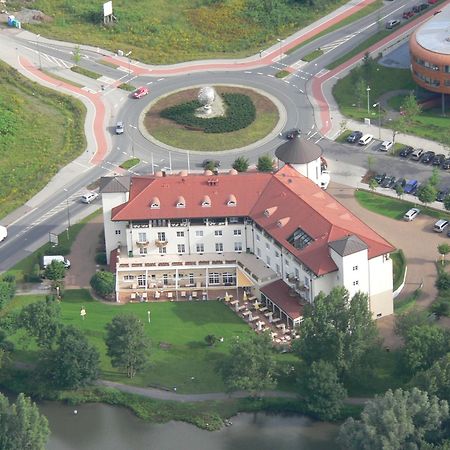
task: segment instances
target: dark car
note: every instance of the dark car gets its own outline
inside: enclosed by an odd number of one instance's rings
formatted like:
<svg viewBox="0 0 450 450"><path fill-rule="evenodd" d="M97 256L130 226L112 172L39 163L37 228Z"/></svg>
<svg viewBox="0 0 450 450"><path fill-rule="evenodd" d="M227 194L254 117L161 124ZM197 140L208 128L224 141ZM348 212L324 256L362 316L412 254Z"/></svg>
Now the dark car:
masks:
<svg viewBox="0 0 450 450"><path fill-rule="evenodd" d="M450 158L447 159L446 158L442 164L442 169L448 170L449 168L450 170Z"/></svg>
<svg viewBox="0 0 450 450"><path fill-rule="evenodd" d="M410 193L411 194L417 197L419 190L419 189L421 185L419 182L413 189Z"/></svg>
<svg viewBox="0 0 450 450"><path fill-rule="evenodd" d="M286 133L286 138L290 140L294 139L300 136L301 134L301 130L299 129L292 129Z"/></svg>
<svg viewBox="0 0 450 450"><path fill-rule="evenodd" d="M412 7L412 11L415 13L416 13L420 12L420 5L416 5Z"/></svg>
<svg viewBox="0 0 450 450"><path fill-rule="evenodd" d="M440 166L445 160L445 155L443 154L439 154L435 156L434 157L432 160L432 165L436 166Z"/></svg>
<svg viewBox="0 0 450 450"><path fill-rule="evenodd" d="M220 161L211 159L206 159L202 162L202 166L205 168L209 166L214 166L215 168L220 167Z"/></svg>
<svg viewBox="0 0 450 450"><path fill-rule="evenodd" d="M448 194L448 192L446 191L440 191L437 193L436 200L436 201L441 202L443 202L445 198Z"/></svg>
<svg viewBox="0 0 450 450"><path fill-rule="evenodd" d="M390 176L386 176L379 185L384 188L389 188L393 181L394 183L395 181L395 177Z"/></svg>
<svg viewBox="0 0 450 450"><path fill-rule="evenodd" d="M378 174L374 176L374 180L380 185L386 177L386 173L382 174Z"/></svg>
<svg viewBox="0 0 450 450"><path fill-rule="evenodd" d="M422 11L428 8L429 6L429 4L427 3L423 3L419 5L419 10Z"/></svg>
<svg viewBox="0 0 450 450"><path fill-rule="evenodd" d="M425 164L427 164L431 163L431 162L435 156L435 152L431 151L427 151L422 155L421 162Z"/></svg>
<svg viewBox="0 0 450 450"><path fill-rule="evenodd" d="M406 179L404 178L398 178L396 181L394 186L392 187L395 189L397 189L397 186L401 186L399 187L404 188L406 184Z"/></svg>
<svg viewBox="0 0 450 450"><path fill-rule="evenodd" d="M410 194L416 189L418 185L418 181L416 180L408 180L405 185L404 188L404 193Z"/></svg>
<svg viewBox="0 0 450 450"><path fill-rule="evenodd" d="M402 16L404 19L408 19L414 16L414 11L410 10L406 10L408 11L404 11Z"/></svg>
<svg viewBox="0 0 450 450"><path fill-rule="evenodd" d="M401 157L406 158L410 156L414 150L413 147L409 146L405 146L400 150L399 155Z"/></svg>
<svg viewBox="0 0 450 450"><path fill-rule="evenodd" d="M350 143L355 143L359 141L359 140L363 135L364 134L360 131L353 131L347 138L347 142Z"/></svg>

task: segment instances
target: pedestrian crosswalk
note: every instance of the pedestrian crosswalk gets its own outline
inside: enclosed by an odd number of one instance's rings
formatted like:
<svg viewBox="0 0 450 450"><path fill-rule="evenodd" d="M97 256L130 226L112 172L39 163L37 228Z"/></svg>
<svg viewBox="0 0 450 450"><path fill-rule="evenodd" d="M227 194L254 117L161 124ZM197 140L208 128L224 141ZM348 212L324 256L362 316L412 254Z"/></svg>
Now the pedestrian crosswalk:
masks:
<svg viewBox="0 0 450 450"><path fill-rule="evenodd" d="M327 53L335 49L341 45L345 43L357 35L358 34L357 32L345 36L330 43L322 46L319 48L324 52L322 53Z"/></svg>
<svg viewBox="0 0 450 450"><path fill-rule="evenodd" d="M46 60L52 64L64 68L71 68L74 64L68 62L56 57L46 54L41 52L41 58Z"/></svg>

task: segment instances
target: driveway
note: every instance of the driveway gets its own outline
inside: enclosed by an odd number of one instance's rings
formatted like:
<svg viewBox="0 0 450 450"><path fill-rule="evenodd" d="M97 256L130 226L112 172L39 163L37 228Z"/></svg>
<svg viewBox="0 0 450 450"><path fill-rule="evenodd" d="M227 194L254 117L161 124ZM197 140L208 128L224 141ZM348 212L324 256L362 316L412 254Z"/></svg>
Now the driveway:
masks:
<svg viewBox="0 0 450 450"><path fill-rule="evenodd" d="M354 189L346 186L331 183L327 191L358 217L380 234L397 248L402 249L407 260L407 274L405 287L397 299L405 298L417 289L423 282L423 289L417 303L420 308L427 308L433 302L437 295L437 289L435 288L436 272L435 264L439 257L437 247L440 243L449 241L445 234L438 234L432 231L432 227L436 219L426 216L419 215L414 221L410 222L399 221L371 212L360 206L354 197ZM390 316L377 321L380 331L385 341L385 345L396 347L401 343L392 332L395 316Z"/></svg>

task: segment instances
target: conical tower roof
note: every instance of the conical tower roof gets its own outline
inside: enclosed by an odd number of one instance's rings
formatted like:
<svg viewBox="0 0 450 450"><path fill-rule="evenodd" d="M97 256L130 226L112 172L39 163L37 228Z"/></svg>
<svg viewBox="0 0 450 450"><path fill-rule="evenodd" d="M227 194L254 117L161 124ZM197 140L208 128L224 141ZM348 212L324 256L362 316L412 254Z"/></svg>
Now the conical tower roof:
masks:
<svg viewBox="0 0 450 450"><path fill-rule="evenodd" d="M296 138L289 140L278 147L275 152L277 158L287 164L306 164L319 158L323 154L322 149L318 145L313 143L313 142L297 136Z"/></svg>

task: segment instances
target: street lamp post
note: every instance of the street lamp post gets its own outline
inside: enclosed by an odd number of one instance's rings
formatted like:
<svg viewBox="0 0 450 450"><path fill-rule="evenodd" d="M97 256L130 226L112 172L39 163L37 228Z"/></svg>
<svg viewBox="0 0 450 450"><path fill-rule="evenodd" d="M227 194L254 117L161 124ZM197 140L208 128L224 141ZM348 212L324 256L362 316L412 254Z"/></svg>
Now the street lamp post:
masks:
<svg viewBox="0 0 450 450"><path fill-rule="evenodd" d="M278 43L279 41L280 47L280 59L279 57L280 61L281 61L283 53L282 52L282 45L284 41L285 40L277 38Z"/></svg>
<svg viewBox="0 0 450 450"><path fill-rule="evenodd" d="M378 125L379 135L379 139L381 139L381 106L380 102L376 102L378 103L373 104L373 107L378 107Z"/></svg>
<svg viewBox="0 0 450 450"><path fill-rule="evenodd" d="M66 192L66 200L67 218L67 231L66 229L67 235L68 240L69 238L69 230L71 225L70 218L69 198L69 194L67 189L65 188L62 189Z"/></svg>
<svg viewBox="0 0 450 450"><path fill-rule="evenodd" d="M367 113L370 114L370 91L371 89L368 85L366 89L367 93Z"/></svg>
<svg viewBox="0 0 450 450"><path fill-rule="evenodd" d="M129 74L131 74L131 60L130 55L132 54L132 50L128 51L130 52L127 52L125 56L128 57L128 62Z"/></svg>
<svg viewBox="0 0 450 450"><path fill-rule="evenodd" d="M135 155L134 148L134 132L133 130L131 138L132 148L132 153L133 159ZM137 130L137 127L131 124L128 125L134 130Z"/></svg>
<svg viewBox="0 0 450 450"><path fill-rule="evenodd" d="M41 36L39 33L36 37L36 43L38 51L39 65L39 69L42 69L41 58L40 45L39 40Z"/></svg>

